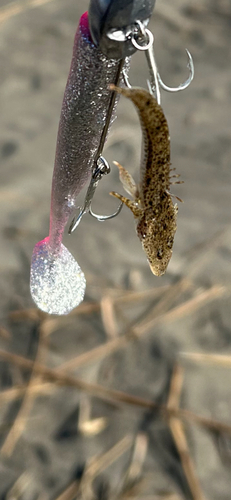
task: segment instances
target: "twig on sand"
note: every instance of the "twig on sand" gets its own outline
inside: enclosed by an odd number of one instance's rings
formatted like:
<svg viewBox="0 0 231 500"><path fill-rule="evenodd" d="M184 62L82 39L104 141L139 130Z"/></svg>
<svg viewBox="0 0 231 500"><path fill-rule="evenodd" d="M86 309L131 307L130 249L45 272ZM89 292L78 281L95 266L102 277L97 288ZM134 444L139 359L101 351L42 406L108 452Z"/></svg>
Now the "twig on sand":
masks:
<svg viewBox="0 0 231 500"><path fill-rule="evenodd" d="M41 324L39 331L39 336L38 347L36 357L33 363L32 370L29 382L26 389L22 403L20 409L10 430L1 448L1 454L9 457L12 453L18 440L23 432L24 428L25 428L27 419L33 404L34 398L36 394L33 389L41 380L41 376L35 369L37 363L43 360L44 353L43 330L43 324Z"/></svg>
<svg viewBox="0 0 231 500"><path fill-rule="evenodd" d="M32 479L27 471L20 475L11 487L10 490L8 490L6 498L10 500L12 499L16 500L22 497L23 492L27 489Z"/></svg>
<svg viewBox="0 0 231 500"><path fill-rule="evenodd" d="M78 356L75 358L65 362L59 368L63 370L75 370L88 363L91 363L116 351L125 347L130 341L141 337L153 328L163 323L176 320L193 312L209 302L225 293L225 288L217 285L205 291L177 306L169 310L172 301L175 301L182 291L187 289L189 285L187 281L181 281L176 286L172 286L173 289L168 292L158 303L147 317L143 320L129 327L123 336L110 340L104 344Z"/></svg>
<svg viewBox="0 0 231 500"><path fill-rule="evenodd" d="M215 365L220 366L226 368L231 368L231 355L219 354L211 353L207 353L185 352L180 352L180 357L184 360L193 362L197 363L201 363L211 365Z"/></svg>
<svg viewBox="0 0 231 500"><path fill-rule="evenodd" d="M201 489L195 470L194 466L187 443L183 425L182 421L176 416L171 416L168 421L169 426L176 446L181 460L182 467L184 471L192 496L193 500L206 500ZM173 371L170 387L169 395L167 405L167 409L179 409L181 392L183 383L183 369L180 365L176 365Z"/></svg>
<svg viewBox="0 0 231 500"><path fill-rule="evenodd" d="M69 484L65 489L55 500L74 500L79 491L80 480L75 480Z"/></svg>
<svg viewBox="0 0 231 500"><path fill-rule="evenodd" d="M118 335L118 329L115 317L114 304L113 299L108 295L104 295L106 296L103 296L100 302L101 315L102 321L106 335L110 339L116 338Z"/></svg>
<svg viewBox="0 0 231 500"><path fill-rule="evenodd" d="M91 458L87 464L80 480L78 481L74 481L54 500L73 500L78 493L78 497L86 500L94 498L92 488L92 484L97 475L101 473L108 467L111 465L117 460L126 452L131 448L134 439L132 435L127 435L119 441L111 448L103 454Z"/></svg>
<svg viewBox="0 0 231 500"><path fill-rule="evenodd" d="M6 328L2 326L0 326L0 337L1 337L5 340L9 340L11 339L11 335L10 331Z"/></svg>
<svg viewBox="0 0 231 500"><path fill-rule="evenodd" d="M23 397L25 393L27 390L32 394L36 396L42 395L49 394L54 390L54 384L42 381L41 382L35 383L30 387L29 388L27 383L21 386L15 386L9 389L3 390L5 391L0 392L0 403L9 402L19 398Z"/></svg>
<svg viewBox="0 0 231 500"><path fill-rule="evenodd" d="M50 380L61 386L67 386L74 387L79 390L84 391L93 396L103 400L109 401L113 404L122 403L133 406L153 410L158 410L167 418L170 416L176 416L181 419L194 423L208 429L226 433L231 436L231 425L226 424L221 422L198 415L186 409L170 409L165 405L161 405L153 401L131 395L121 391L109 389L98 384L92 384L70 375L60 370L55 369L51 369L20 356L0 350L0 358L10 362L27 370L34 369L34 373L37 373L41 375L46 379Z"/></svg>

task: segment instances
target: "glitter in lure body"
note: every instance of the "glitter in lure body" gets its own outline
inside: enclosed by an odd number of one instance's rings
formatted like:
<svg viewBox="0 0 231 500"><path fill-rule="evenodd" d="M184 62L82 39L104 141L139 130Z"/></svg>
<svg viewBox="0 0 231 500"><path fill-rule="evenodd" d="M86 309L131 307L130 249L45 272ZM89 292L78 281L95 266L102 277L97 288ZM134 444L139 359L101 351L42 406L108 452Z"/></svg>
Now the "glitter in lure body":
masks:
<svg viewBox="0 0 231 500"><path fill-rule="evenodd" d="M53 258L49 248L49 237L48 237L36 245L32 257L32 265L31 282L30 284L32 297L40 309L51 314L67 314L83 300L86 284L84 275L75 259L64 245L61 243L59 254Z"/></svg>
<svg viewBox="0 0 231 500"><path fill-rule="evenodd" d="M137 186L131 176L121 165L117 164L120 171L120 178L126 191L133 196L134 202L116 193L111 193L122 201L131 209L137 223L137 233L142 243L142 246L147 256L150 267L153 273L157 276L164 274L166 270L172 254L172 250L175 232L177 227L176 223L177 217L177 205L173 204L171 196L169 192L170 186L170 141L168 125L165 116L161 107L153 96L146 90L137 88L123 89L110 85L111 89L115 90L131 100L135 106L138 112L143 132L143 148L141 166L141 177L139 186Z"/></svg>
<svg viewBox="0 0 231 500"><path fill-rule="evenodd" d="M55 163L52 185L50 227L50 243L52 247L57 247L61 243L64 229L67 222L75 207L76 198L79 193L91 176L93 164L105 123L107 111L111 96L108 85L115 80L119 64L118 60L108 60L93 43L90 36L87 12L82 17L75 37L72 61L64 96L58 133Z"/></svg>
<svg viewBox="0 0 231 500"><path fill-rule="evenodd" d="M67 314L83 300L85 289L85 280L84 275L74 258L62 243L63 233L68 220L75 208L76 197L89 179L104 126L111 95L108 85L115 80L119 64L118 60L108 60L93 43L90 36L87 12L81 18L75 37L71 67L64 95L59 126L52 186L49 236L35 246L32 257L30 286L32 298L40 309L48 313L61 314Z"/></svg>

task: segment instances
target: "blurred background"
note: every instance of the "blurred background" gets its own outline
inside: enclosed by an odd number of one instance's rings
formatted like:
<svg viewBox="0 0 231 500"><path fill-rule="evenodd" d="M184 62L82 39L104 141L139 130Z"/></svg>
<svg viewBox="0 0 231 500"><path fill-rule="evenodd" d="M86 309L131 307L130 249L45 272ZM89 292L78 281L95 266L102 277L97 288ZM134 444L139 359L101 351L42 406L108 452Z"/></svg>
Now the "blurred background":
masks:
<svg viewBox="0 0 231 500"><path fill-rule="evenodd" d="M58 125L63 95L71 60L73 41L80 16L88 7L88 0L0 0L0 155L1 161L0 208L0 298L1 315L0 332L0 404L0 499L52 500L129 498L177 500L192 499L229 500L231 492L231 338L230 315L231 241L230 225L231 89L231 0L173 0L158 0L149 27L155 35L155 53L160 75L168 86L177 86L188 77L186 48L192 53L195 67L195 79L188 89L177 94L162 93L162 105L169 124L171 138L172 164L185 184L172 187L172 192L185 201L179 204L178 223L172 258L166 274L160 279L152 275L136 234L132 215L125 206L119 217L101 224L86 214L75 234L65 236L64 243L76 258L87 278L86 298L82 305L66 317L51 317L38 311L32 301L29 290L30 259L34 245L48 235L51 185ZM94 198L93 210L98 213L111 213L118 203L107 194L112 190L121 192L117 169L111 162L117 159L138 181L141 146L140 124L131 103L122 98L104 153L113 168L111 174L102 180ZM129 77L131 85L146 87L148 73L144 54L136 54L132 59Z"/></svg>

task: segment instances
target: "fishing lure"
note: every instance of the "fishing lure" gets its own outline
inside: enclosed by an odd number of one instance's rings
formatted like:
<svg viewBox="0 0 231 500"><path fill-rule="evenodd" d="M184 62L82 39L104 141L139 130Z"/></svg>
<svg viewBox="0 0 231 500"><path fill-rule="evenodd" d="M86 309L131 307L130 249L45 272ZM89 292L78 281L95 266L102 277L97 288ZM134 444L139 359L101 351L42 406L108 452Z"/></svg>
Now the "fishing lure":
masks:
<svg viewBox="0 0 231 500"><path fill-rule="evenodd" d="M70 216L75 208L76 197L91 176L94 162L104 127L111 96L108 86L111 81L118 81L117 76L121 63L118 59L108 59L92 41L89 28L87 11L81 18L75 37L71 67L64 95L59 126L54 170L53 174L50 217L50 227L49 236L36 244L32 254L30 285L31 293L33 299L39 308L48 313L61 314L67 314L83 300L86 284L84 275L75 259L62 243L64 229Z"/></svg>
<svg viewBox="0 0 231 500"><path fill-rule="evenodd" d="M141 241L143 249L147 257L151 270L155 276L159 276L165 273L167 267L171 257L174 238L177 226L177 205L172 203L172 196L169 191L170 187L170 141L168 125L165 116L161 107L150 93L144 89L138 88L119 88L114 85L110 85L111 90L114 90L132 101L138 112L143 134L143 142L144 146L141 164L140 174L141 178L138 186L130 174L120 165L116 163L119 169L120 179L125 190L132 196L133 201L115 192L110 193L126 205L132 212L135 218L137 235Z"/></svg>

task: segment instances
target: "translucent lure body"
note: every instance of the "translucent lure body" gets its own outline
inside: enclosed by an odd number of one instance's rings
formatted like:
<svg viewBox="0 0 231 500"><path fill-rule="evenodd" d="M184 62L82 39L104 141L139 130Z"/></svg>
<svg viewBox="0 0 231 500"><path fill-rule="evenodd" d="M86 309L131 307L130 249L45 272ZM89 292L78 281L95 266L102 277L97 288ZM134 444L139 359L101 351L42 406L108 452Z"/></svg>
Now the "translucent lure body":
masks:
<svg viewBox="0 0 231 500"><path fill-rule="evenodd" d="M93 164L104 126L111 94L108 85L115 80L118 71L119 61L107 59L93 43L90 36L87 12L81 17L75 38L71 66L64 95L58 132L55 162L52 185L49 236L35 246L32 257L30 286L32 298L40 309L48 313L61 314L67 314L83 300L85 289L85 277L74 258L62 243L63 233L68 220L75 208L76 197L91 176Z"/></svg>

